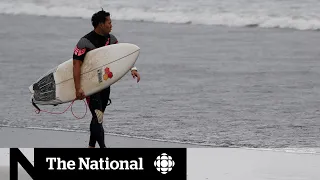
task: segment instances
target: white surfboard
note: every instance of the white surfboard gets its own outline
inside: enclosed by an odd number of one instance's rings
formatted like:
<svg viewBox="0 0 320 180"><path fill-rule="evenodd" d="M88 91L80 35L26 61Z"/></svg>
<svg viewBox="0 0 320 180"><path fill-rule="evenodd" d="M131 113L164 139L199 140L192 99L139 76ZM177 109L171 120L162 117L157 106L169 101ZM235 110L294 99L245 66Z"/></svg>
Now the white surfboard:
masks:
<svg viewBox="0 0 320 180"><path fill-rule="evenodd" d="M108 87L116 82L124 76L134 65L140 53L140 48L134 44L126 43L115 44L106 46L89 51L86 55L81 68L81 87L87 97ZM35 104L48 105L56 105L72 101L76 98L73 74L73 59L70 59L59 65L42 76L34 83L29 88L32 100Z"/></svg>

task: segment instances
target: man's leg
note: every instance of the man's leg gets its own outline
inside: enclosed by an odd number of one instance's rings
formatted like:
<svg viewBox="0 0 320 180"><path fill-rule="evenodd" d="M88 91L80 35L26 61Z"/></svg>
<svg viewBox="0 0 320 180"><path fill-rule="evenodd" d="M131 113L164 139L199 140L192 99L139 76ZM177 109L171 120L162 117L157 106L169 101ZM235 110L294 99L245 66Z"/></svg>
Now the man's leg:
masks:
<svg viewBox="0 0 320 180"><path fill-rule="evenodd" d="M87 103L88 101L90 111L92 115L92 119L90 125L90 133L89 148L94 148L97 141L100 147L101 148L105 148L104 135L104 130L102 125L103 119L103 113L102 100L100 92L88 97L87 99Z"/></svg>
<svg viewBox="0 0 320 180"><path fill-rule="evenodd" d="M109 104L110 92L110 87L109 87L105 89L101 92L102 102L102 109L104 113L106 108Z"/></svg>
<svg viewBox="0 0 320 180"><path fill-rule="evenodd" d="M103 142L104 147L106 147L105 145L104 136L105 138L104 133L104 129L102 123L103 125L103 116L106 108L109 104L108 105L109 101L110 91L110 87L109 87L105 89L100 92L101 108L101 119L102 117L101 121L100 132L102 133L100 137L101 137L100 140L101 138L101 143ZM101 148L101 146L99 142L99 139L98 140L98 142L99 144Z"/></svg>

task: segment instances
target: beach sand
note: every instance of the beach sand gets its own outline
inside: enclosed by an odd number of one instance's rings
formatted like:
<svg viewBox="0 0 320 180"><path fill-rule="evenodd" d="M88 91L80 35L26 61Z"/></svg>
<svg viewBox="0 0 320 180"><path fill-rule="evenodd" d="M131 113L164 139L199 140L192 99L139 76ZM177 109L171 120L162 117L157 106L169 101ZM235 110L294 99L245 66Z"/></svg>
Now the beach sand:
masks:
<svg viewBox="0 0 320 180"><path fill-rule="evenodd" d="M200 149L191 148L187 150L187 164L188 180L316 180L320 178L320 154L302 154L282 152L269 151L254 149L224 148L212 148Z"/></svg>
<svg viewBox="0 0 320 180"><path fill-rule="evenodd" d="M307 153L287 152L271 150L236 148L217 148L201 146L189 144L162 142L143 139L106 135L106 141L108 146L112 148L118 147L125 148L157 147L161 148L165 147L168 148L183 147L187 148L187 168L188 180L233 180L237 179L252 180L317 180L320 176L320 154L316 153ZM0 180L8 180L9 176L9 151L8 147L24 147L20 149L32 163L33 159L33 147L66 147L77 148L86 147L88 137L89 133L73 132L67 132L46 130L1 127L0 132L0 141L2 146L7 148L0 148ZM19 172L19 180L27 180L31 179L22 168Z"/></svg>

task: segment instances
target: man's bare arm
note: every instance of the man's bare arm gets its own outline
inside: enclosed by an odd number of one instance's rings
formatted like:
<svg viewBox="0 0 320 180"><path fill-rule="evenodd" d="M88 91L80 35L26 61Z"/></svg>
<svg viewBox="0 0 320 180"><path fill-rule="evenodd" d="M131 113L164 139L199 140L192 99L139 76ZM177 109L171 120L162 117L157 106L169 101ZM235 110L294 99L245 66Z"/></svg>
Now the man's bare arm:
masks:
<svg viewBox="0 0 320 180"><path fill-rule="evenodd" d="M82 61L78 60L75 60L74 58L73 63L73 74L75 87L76 93L76 98L81 100L81 99L85 98L85 96L83 90L81 88L80 79L81 71Z"/></svg>
<svg viewBox="0 0 320 180"><path fill-rule="evenodd" d="M75 89L78 90L80 89L80 79L81 71L82 61L78 60L73 60L73 74L75 86Z"/></svg>

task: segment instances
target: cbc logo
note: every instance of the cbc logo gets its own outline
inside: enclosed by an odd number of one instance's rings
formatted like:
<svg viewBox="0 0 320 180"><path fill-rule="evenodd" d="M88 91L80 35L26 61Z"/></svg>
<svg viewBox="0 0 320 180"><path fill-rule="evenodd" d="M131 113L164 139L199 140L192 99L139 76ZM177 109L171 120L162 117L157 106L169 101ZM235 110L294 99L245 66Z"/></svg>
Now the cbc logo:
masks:
<svg viewBox="0 0 320 180"><path fill-rule="evenodd" d="M172 170L172 168L175 164L175 162L171 159L173 158L165 153L163 153L159 156L158 156L154 162L154 165L159 172L163 174L166 174Z"/></svg>

